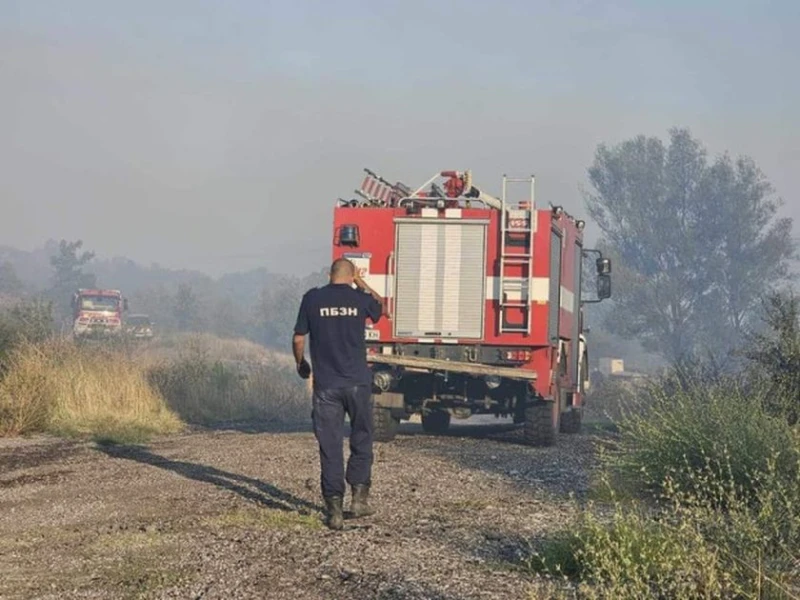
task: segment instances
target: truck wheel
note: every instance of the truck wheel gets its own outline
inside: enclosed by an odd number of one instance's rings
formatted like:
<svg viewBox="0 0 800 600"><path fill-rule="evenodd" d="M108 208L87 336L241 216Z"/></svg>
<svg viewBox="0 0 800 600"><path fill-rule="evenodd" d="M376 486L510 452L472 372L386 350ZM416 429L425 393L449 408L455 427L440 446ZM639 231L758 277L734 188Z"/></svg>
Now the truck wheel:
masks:
<svg viewBox="0 0 800 600"><path fill-rule="evenodd" d="M422 414L422 427L424 432L432 434L438 434L446 432L449 427L451 419L450 413L438 410Z"/></svg>
<svg viewBox="0 0 800 600"><path fill-rule="evenodd" d="M389 408L373 407L373 440L377 442L387 442L392 441L395 437L399 428L399 420L393 417Z"/></svg>
<svg viewBox="0 0 800 600"><path fill-rule="evenodd" d="M532 446L553 446L556 442L557 434L559 430L560 414L560 408L557 402L537 400L530 403L525 410L524 433L523 435L525 443Z"/></svg>
<svg viewBox="0 0 800 600"><path fill-rule="evenodd" d="M581 432L582 426L582 417L583 411L582 407L577 407L565 412L561 415L560 432L567 434L577 434Z"/></svg>

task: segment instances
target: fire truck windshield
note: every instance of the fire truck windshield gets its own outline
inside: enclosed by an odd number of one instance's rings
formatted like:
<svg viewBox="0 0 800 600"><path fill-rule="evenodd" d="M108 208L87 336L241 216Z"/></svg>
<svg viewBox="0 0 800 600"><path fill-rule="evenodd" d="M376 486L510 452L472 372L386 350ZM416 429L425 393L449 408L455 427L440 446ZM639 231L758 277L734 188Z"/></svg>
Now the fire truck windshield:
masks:
<svg viewBox="0 0 800 600"><path fill-rule="evenodd" d="M93 295L91 296L82 296L80 300L80 306L81 310L94 311L117 311L119 304L119 299L111 296L103 296Z"/></svg>

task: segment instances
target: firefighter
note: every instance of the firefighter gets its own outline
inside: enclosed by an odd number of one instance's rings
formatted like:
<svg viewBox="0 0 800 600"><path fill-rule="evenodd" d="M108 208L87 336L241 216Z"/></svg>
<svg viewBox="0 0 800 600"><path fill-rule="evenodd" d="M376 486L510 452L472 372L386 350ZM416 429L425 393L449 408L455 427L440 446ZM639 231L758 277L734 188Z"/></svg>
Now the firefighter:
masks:
<svg viewBox="0 0 800 600"><path fill-rule="evenodd" d="M309 291L304 295L299 310L293 336L293 351L299 376L307 380L314 365L312 418L314 433L319 445L322 493L326 507L328 526L332 529L343 529L343 502L347 482L351 487L352 497L350 511L354 518L368 516L374 512L368 503L373 457L372 404L371 400L372 378L366 359L365 324L367 317L377 323L384 311L383 299L362 280L352 262L346 259L336 259L330 268L330 284ZM345 412L350 417L350 452L346 472L343 457L343 427ZM306 334L310 337L310 366L304 355Z"/></svg>

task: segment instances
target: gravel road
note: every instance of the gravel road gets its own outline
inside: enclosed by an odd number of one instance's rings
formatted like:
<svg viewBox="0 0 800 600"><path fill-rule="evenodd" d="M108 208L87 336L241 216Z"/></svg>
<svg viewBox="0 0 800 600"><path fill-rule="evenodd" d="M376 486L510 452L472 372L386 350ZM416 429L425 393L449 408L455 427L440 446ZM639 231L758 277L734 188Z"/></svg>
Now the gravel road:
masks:
<svg viewBox="0 0 800 600"><path fill-rule="evenodd" d="M377 515L347 523L344 532L330 532L322 526L315 441L306 426L278 433L245 427L192 433L161 439L145 446L105 446L52 439L0 440L0 599L10 598L206 598L445 600L538 598L536 579L511 567L527 544L563 524L573 512L567 496L585 492L594 446L591 435L562 436L557 447L540 449L520 445L519 430L505 424L473 425L473 418L444 436L425 436L416 424L405 424L395 442L376 445L373 492Z"/></svg>

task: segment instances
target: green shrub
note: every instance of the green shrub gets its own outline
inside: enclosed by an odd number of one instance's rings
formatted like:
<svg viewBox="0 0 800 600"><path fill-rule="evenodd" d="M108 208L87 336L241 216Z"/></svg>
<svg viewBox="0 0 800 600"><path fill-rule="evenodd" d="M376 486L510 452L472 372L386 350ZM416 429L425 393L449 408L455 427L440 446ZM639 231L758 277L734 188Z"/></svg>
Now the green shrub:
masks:
<svg viewBox="0 0 800 600"><path fill-rule="evenodd" d="M540 555L531 564L535 570L557 577L567 577L578 582L579 597L627 600L650 598L698 599L735 597L743 591L733 576L726 568L726 562L714 546L693 525L692 521L673 516L672 521L662 518L642 504L624 506L617 504L610 515L599 517L590 509L584 512L572 532L546 543Z"/></svg>
<svg viewBox="0 0 800 600"><path fill-rule="evenodd" d="M800 433L783 418L770 413L759 393L748 393L745 385L717 379L705 384L697 376L684 374L655 383L625 410L617 435L610 439L604 461L604 504L586 508L575 525L545 543L528 563L529 569L574 580L581 598L751 598L788 599L798 597L800 590ZM631 489L638 493L640 498L630 498Z"/></svg>
<svg viewBox="0 0 800 600"><path fill-rule="evenodd" d="M586 405L587 417L604 420L615 423L620 419L622 408L629 405L637 396L644 383L638 380L611 376L600 379L591 385L586 398Z"/></svg>
<svg viewBox="0 0 800 600"><path fill-rule="evenodd" d="M765 406L770 413L785 417L790 424L796 424L800 419L800 300L793 295L773 294L767 298L764 319L767 326L767 332L752 336L745 354L756 366L760 374L759 383L767 391L763 398Z"/></svg>
<svg viewBox="0 0 800 600"><path fill-rule="evenodd" d="M718 481L732 481L739 489L746 491L758 485L758 475L767 472L771 461L775 461L780 472L790 479L795 477L800 465L796 452L791 451L797 437L786 421L776 418L764 410L764 399L756 392L751 392L735 383L700 384L693 382L680 384L671 378L652 386L627 408L623 418L618 421L619 436L609 454L610 467L644 490L658 494L669 477L682 488L702 494L706 481L697 481L696 475L701 472Z"/></svg>
<svg viewBox="0 0 800 600"><path fill-rule="evenodd" d="M800 584L800 574L796 571L800 560L800 520L797 507L800 500L800 481L773 480L763 485L757 509L741 501L735 485L719 483L714 492L728 508L720 512L716 503L682 491L668 481L660 502L612 502L610 514L593 506L586 507L573 527L546 541L535 555L527 560L526 566L533 571L575 581L581 598L613 598L617 599L662 598L666 599L747 598L791 599Z"/></svg>

